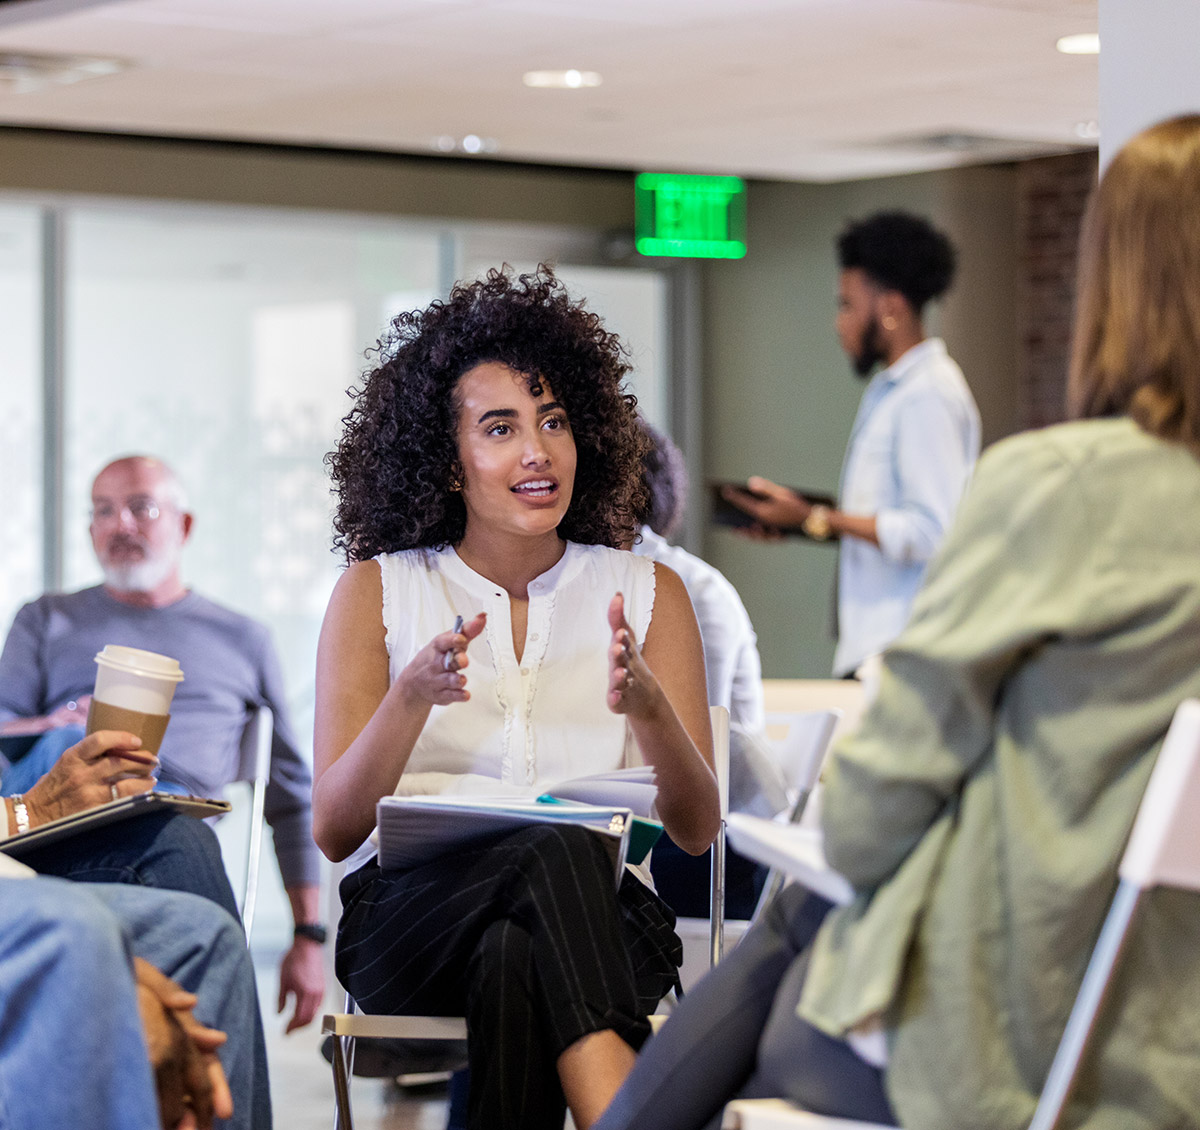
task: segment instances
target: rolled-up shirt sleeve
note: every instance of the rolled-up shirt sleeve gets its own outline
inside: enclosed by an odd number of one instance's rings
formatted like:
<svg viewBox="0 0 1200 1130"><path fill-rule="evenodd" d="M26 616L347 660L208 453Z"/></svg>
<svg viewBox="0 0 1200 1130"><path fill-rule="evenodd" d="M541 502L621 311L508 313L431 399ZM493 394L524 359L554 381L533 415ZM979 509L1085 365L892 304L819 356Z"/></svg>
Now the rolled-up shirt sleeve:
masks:
<svg viewBox="0 0 1200 1130"><path fill-rule="evenodd" d="M931 559L943 540L971 474L975 453L967 448L964 427L955 406L932 390L907 399L898 411L894 471L897 481L899 504L881 509L875 514L876 534L883 556L898 564L924 563Z"/></svg>

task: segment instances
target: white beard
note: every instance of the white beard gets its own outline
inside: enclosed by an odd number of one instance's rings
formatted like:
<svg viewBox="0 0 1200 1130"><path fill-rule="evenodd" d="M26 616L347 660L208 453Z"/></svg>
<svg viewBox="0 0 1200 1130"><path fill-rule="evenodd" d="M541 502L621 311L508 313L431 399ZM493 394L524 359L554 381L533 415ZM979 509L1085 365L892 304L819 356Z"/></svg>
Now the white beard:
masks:
<svg viewBox="0 0 1200 1130"><path fill-rule="evenodd" d="M150 592L169 576L174 566L170 558L159 558L119 565L109 565L102 567L106 585L116 591L130 593Z"/></svg>

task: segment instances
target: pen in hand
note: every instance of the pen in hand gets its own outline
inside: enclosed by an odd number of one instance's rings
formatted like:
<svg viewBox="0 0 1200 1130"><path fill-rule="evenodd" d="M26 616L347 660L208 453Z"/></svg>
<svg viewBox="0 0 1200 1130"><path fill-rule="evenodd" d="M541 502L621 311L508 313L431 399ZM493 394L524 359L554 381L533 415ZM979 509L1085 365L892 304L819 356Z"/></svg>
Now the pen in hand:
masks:
<svg viewBox="0 0 1200 1130"><path fill-rule="evenodd" d="M453 664L455 652L451 649L445 653L443 660L443 666L446 671L450 671L454 670ZM456 635L462 632L464 623L462 615L456 615L453 631Z"/></svg>

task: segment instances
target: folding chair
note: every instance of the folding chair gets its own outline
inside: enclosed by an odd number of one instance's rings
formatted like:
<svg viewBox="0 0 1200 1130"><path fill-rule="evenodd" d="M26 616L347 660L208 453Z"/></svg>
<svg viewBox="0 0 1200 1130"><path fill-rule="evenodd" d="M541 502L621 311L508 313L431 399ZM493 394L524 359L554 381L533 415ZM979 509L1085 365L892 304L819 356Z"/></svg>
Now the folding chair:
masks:
<svg viewBox="0 0 1200 1130"><path fill-rule="evenodd" d="M1096 943L1028 1130L1051 1130L1059 1121L1135 911L1143 893L1161 885L1200 893L1200 827L1194 817L1200 802L1200 700L1188 699L1178 708L1154 767L1119 868L1118 886ZM801 1111L782 1100L739 1100L726 1105L722 1130L890 1130L877 1124L820 1116Z"/></svg>
<svg viewBox="0 0 1200 1130"><path fill-rule="evenodd" d="M250 937L254 921L259 887L259 869L263 842L265 793L269 777L274 725L273 712L265 706L256 709L248 718L241 737L237 774L232 783L245 782L250 789L250 802L246 835L244 872L239 876L229 866L231 882L236 894L240 889L239 905L246 937ZM241 814L236 811L218 823L217 831L226 859L240 857L234 838L240 830Z"/></svg>
<svg viewBox="0 0 1200 1130"><path fill-rule="evenodd" d="M794 792L794 798L786 815L786 823L798 823L804 814L809 800L815 788L835 731L844 711L835 708L791 713L768 713L766 717L768 736L776 726L784 728L783 736L773 741L789 786ZM769 869L761 894L749 921L752 925L784 885L787 876L778 868Z"/></svg>
<svg viewBox="0 0 1200 1130"><path fill-rule="evenodd" d="M368 1015L359 1012L351 994L346 993L345 1013L324 1015L321 1032L333 1035L331 1064L333 1073L335 1100L334 1130L353 1130L350 1089L354 1055L354 1043L357 1038L388 1038L434 1040L466 1040L466 1020L458 1017ZM722 956L724 941L723 922L724 900L725 826L728 804L729 717L725 707L713 706L710 710L716 771L721 804L721 824L713 846L710 896L709 957L714 966Z"/></svg>

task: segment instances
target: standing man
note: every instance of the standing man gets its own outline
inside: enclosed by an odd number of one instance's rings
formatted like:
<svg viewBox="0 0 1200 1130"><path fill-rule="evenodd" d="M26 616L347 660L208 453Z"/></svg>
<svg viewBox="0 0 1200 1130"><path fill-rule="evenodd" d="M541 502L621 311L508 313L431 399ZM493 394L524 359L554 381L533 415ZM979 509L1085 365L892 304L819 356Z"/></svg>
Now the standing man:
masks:
<svg viewBox="0 0 1200 1130"><path fill-rule="evenodd" d="M966 486L980 447L980 415L961 371L940 339L926 337L921 315L929 302L943 296L954 277L955 253L949 240L922 218L901 212L882 212L849 225L838 238L839 275L836 331L857 376L870 379L860 403L844 460L837 508L815 505L797 493L761 477L748 479L747 490L726 489L726 498L752 517L767 534L798 528L814 540L841 539L837 595L837 639L833 675L850 676L868 659L882 652L902 631L928 562L941 543Z"/></svg>
<svg viewBox="0 0 1200 1130"><path fill-rule="evenodd" d="M101 471L93 483L91 537L105 583L70 594L47 594L19 610L0 657L0 725L5 733L34 733L64 726L62 741L69 745L78 739L95 676L94 655L109 643L166 653L179 660L186 677L173 698L171 722L159 752L162 785L198 795L216 795L236 777L242 733L252 712L263 704L273 710L275 726L265 812L295 923L295 938L280 967L279 1010L294 1000L288 1031L310 1022L324 993L318 853L311 836L311 774L292 737L277 658L265 627L190 591L181 580L181 555L194 523L177 475L158 459L138 455L116 460ZM39 744L51 764L63 747L49 736ZM21 774L27 766L19 761L10 774ZM35 778L50 766L31 766Z"/></svg>

